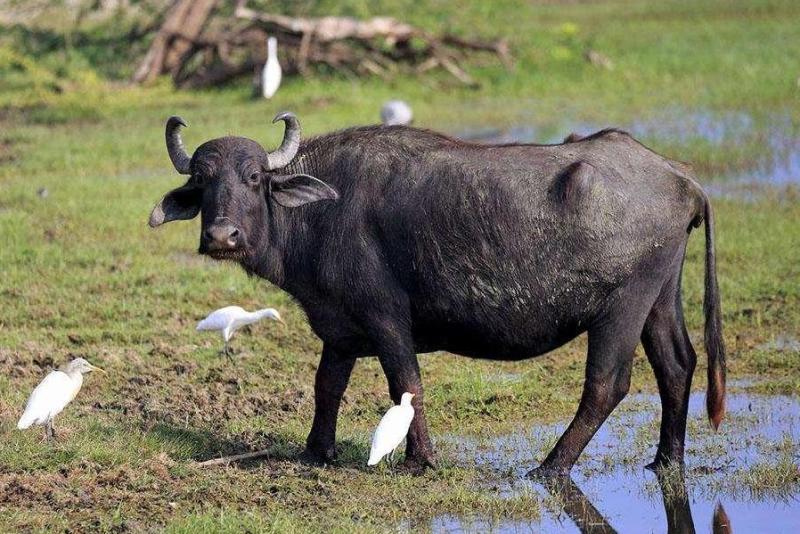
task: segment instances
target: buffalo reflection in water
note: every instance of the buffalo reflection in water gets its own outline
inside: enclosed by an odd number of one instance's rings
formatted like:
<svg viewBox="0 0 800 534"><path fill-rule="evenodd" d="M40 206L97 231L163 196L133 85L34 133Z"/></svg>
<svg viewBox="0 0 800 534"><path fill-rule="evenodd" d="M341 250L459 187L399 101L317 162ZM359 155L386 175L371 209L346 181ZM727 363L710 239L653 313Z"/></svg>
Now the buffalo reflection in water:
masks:
<svg viewBox="0 0 800 534"><path fill-rule="evenodd" d="M617 532L601 513L591 502L572 479L568 477L557 477L541 481L549 493L557 499L561 507L582 533L601 534L611 534ZM696 533L683 472L667 473L656 473L660 488L667 521L667 533L672 534L691 534ZM721 504L717 504L714 514L711 532L715 534L731 534L732 530L729 519Z"/></svg>

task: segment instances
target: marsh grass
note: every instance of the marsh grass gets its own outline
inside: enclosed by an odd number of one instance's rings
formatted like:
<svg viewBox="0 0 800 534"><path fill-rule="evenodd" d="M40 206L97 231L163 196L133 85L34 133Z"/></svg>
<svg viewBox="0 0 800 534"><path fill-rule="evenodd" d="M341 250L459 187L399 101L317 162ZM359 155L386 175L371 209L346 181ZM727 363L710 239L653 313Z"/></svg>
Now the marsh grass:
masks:
<svg viewBox="0 0 800 534"><path fill-rule="evenodd" d="M334 76L287 79L275 102L252 101L244 85L194 93L173 92L166 79L142 90L118 85L131 66L97 46L105 30L97 27L78 37L65 65L58 29L31 37L3 31L0 42L0 284L0 531L53 531L77 524L101 531L166 527L174 532L262 530L383 531L397 525L424 525L440 514L537 518L540 511L535 494L507 498L485 489L493 473L442 439L440 468L421 475L364 467L371 430L390 404L380 365L371 358L358 363L343 403L339 425L339 458L336 468L308 467L298 461L313 414L313 377L321 346L290 297L232 267L197 257L198 222L174 223L154 232L145 227L150 208L166 190L180 184L163 151L163 121L179 113L191 124L185 132L187 147L232 132L276 146L282 131L268 123L279 108L296 110L308 135L375 121L381 102L398 95L412 102L419 125L452 132L483 126L535 125L545 136L566 134L565 122L606 125L657 119L670 109L724 116L732 110L754 118L745 136L714 141L654 136L646 142L675 158L692 161L705 182L727 172L755 169L775 116L785 117L789 134L797 131L796 56L786 53L785 43L800 40L800 5L793 1L548 3L474 2L458 8L445 4L382 0L373 4L323 1L308 8L311 13L390 14L427 28L447 27L464 35L507 33L518 62L511 73L478 59L469 68L485 85L476 92L453 86L446 77L353 80ZM800 357L763 344L785 333L800 338L800 206L796 189L765 190L750 199L715 199L719 269L730 377L757 375L762 379L747 390L797 394ZM447 354L421 355L429 423L435 438L453 434L488 443L499 435L527 428L527 455L505 471L513 475L546 454L558 435L535 435L537 425L566 420L574 413L583 383L586 341L582 337L549 355L517 364L473 361ZM38 430L20 433L13 426L29 391L50 368L78 355L108 369L109 376L89 376L78 398L56 421L61 434L56 445L43 444ZM261 324L234 337L235 365L218 358L219 338L194 332L194 323L209 310L233 302L249 309L269 305L280 309L290 328ZM700 232L691 237L684 275L684 307L695 346L701 348L703 240ZM789 462L779 468L757 465L731 479L741 487L783 487L797 494ZM604 464L643 462L658 428L655 420L637 431L632 454L608 453ZM196 469L194 461L265 448L271 452L264 461L211 470ZM635 360L632 392L655 392L651 370L640 350ZM588 46L612 58L614 71L597 70L581 58ZM705 363L702 351L693 387L705 389ZM690 424L690 437L704 431L704 421Z"/></svg>

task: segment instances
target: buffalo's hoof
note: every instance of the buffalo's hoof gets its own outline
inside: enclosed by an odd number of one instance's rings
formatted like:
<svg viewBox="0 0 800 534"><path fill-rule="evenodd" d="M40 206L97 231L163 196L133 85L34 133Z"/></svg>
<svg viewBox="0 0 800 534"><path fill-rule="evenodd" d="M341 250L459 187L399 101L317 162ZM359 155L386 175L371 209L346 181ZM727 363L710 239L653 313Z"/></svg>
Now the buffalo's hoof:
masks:
<svg viewBox="0 0 800 534"><path fill-rule="evenodd" d="M656 472L662 470L662 469L667 466L662 462L657 460L654 460L654 461L648 464L646 464L644 468L651 471Z"/></svg>
<svg viewBox="0 0 800 534"><path fill-rule="evenodd" d="M540 465L540 466L529 471L526 475L527 478L542 480L546 480L569 477L570 473L571 467L564 467Z"/></svg>
<svg viewBox="0 0 800 534"><path fill-rule="evenodd" d="M332 464L336 459L336 452L334 447L320 448L311 446L307 446L301 454L299 458L301 462L312 465L320 466Z"/></svg>
<svg viewBox="0 0 800 534"><path fill-rule="evenodd" d="M683 461L676 461L670 460L666 458L657 457L654 461L646 465L645 464L645 469L652 471L657 473L668 469L672 469L676 468L682 471L684 469L684 465Z"/></svg>
<svg viewBox="0 0 800 534"><path fill-rule="evenodd" d="M411 456L407 456L403 463L403 468L408 471L415 474L420 474L429 469L436 469L436 462L432 455L413 455Z"/></svg>

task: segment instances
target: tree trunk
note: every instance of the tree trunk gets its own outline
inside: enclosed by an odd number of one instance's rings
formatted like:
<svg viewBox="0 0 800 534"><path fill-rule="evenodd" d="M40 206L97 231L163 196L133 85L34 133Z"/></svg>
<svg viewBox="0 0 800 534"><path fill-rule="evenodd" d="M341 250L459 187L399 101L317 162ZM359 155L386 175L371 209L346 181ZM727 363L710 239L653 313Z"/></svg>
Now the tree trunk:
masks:
<svg viewBox="0 0 800 534"><path fill-rule="evenodd" d="M208 18L216 4L218 0L176 0L170 8L164 21L154 39L147 53L137 69L132 79L134 83L143 83L151 81L163 73L174 72L181 66L183 57L191 48L191 42L184 39L174 39L175 34L180 34L192 39L199 36Z"/></svg>

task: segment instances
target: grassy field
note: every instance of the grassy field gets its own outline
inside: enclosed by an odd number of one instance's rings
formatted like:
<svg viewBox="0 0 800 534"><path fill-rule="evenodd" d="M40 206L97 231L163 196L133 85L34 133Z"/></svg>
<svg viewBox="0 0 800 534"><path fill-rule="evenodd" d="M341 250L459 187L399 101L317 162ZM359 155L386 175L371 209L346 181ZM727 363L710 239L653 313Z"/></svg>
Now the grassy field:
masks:
<svg viewBox="0 0 800 534"><path fill-rule="evenodd" d="M742 136L709 140L701 136L648 136L644 141L674 158L691 161L707 183L732 174L755 173L778 123L786 125L780 134L800 139L800 58L786 44L800 42L800 4L794 1L649 2L637 0L593 3L501 1L456 8L449 2L327 0L293 7L303 13L390 14L429 29L446 28L468 35L507 35L517 62L512 73L479 57L468 68L483 84L477 91L458 87L444 75L383 81L321 76L287 80L273 102L253 101L246 85L196 93L173 92L166 80L142 90L120 84L133 63L123 49L112 59L101 54L102 28L88 31L65 53L56 33L42 46L15 29L0 37L0 319L0 531L54 531L80 524L84 529L119 531L165 526L169 532L270 531L376 531L412 528L439 514L535 518L540 509L535 496L499 497L485 485L495 475L458 459L444 446L440 467L421 476L365 467L370 431L390 402L379 364L370 358L357 364L339 422L339 466L326 468L307 467L297 461L313 415L313 378L321 346L288 296L234 268L197 257L198 222L176 223L153 232L145 225L151 208L166 190L179 184L163 147L164 118L178 113L188 121L187 146L233 132L275 146L283 129L269 124L276 111L294 109L309 135L355 124L375 122L381 102L399 95L413 104L418 125L453 132L474 128L533 125L544 135L564 135L571 124L627 124L677 115L742 113L751 118ZM750 390L795 395L800 389L800 357L771 343L782 336L800 338L800 193L795 186L716 200L719 270L731 378L757 377ZM544 357L521 363L490 363L441 354L421 356L429 424L434 435L491 436L572 416L582 385L585 339L580 339ZM13 428L28 393L48 368L80 355L109 370L109 376L90 375L79 397L59 419L61 434L56 445L44 444L38 431L20 433ZM195 322L209 310L232 302L247 308L274 306L283 312L289 327L261 323L235 337L236 366L218 357L218 338L194 332ZM698 350L702 331L702 235L692 237L684 278L685 309ZM229 468L199 469L193 461L263 447L273 451L267 460ZM640 351L635 364L634 391L655 391L652 373ZM611 58L613 70L596 68L582 58L589 47ZM783 482L796 496L800 480L790 465ZM694 387L705 389L703 354Z"/></svg>

